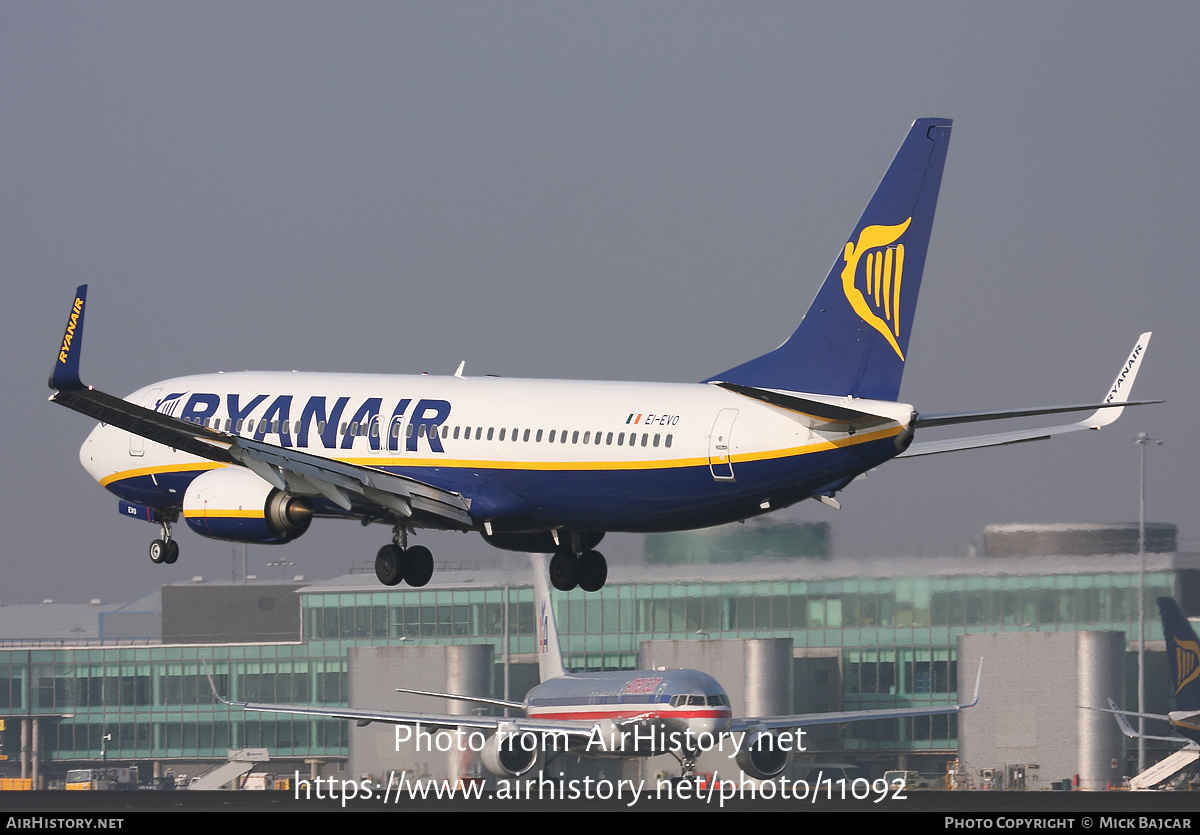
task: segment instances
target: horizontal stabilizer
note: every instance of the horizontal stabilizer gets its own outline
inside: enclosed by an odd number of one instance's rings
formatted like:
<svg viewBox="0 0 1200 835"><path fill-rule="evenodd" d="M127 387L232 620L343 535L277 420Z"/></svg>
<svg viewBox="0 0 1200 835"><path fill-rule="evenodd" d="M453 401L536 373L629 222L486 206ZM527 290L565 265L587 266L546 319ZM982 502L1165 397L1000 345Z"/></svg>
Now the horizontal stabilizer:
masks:
<svg viewBox="0 0 1200 835"><path fill-rule="evenodd" d="M916 423L918 429L974 422L1084 411L1092 413L1076 423L933 441L917 441L897 457L906 458L969 449L1007 445L1050 438L1056 435L1087 429L1098 429L1115 421L1127 405L1143 405L1165 402L1161 400L1127 401L1152 333L1147 332L1140 336L1113 383L1100 403L1092 405L1075 405L1025 409L918 416Z"/></svg>
<svg viewBox="0 0 1200 835"><path fill-rule="evenodd" d="M859 430L891 422L890 418L809 397L803 397L796 394L726 382L714 382L716 386L796 413L801 416L807 425L828 429L850 427Z"/></svg>

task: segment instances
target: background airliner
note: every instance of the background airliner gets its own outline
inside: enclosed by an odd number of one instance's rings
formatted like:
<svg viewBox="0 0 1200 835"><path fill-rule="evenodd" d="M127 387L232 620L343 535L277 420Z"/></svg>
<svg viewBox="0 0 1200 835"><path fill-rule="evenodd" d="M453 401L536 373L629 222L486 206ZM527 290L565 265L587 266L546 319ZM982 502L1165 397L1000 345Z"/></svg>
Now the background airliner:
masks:
<svg viewBox="0 0 1200 835"><path fill-rule="evenodd" d="M595 548L607 531L650 532L699 528L752 517L813 497L837 507L835 494L861 474L893 458L1020 442L1106 425L1120 416L1151 335L1143 334L1100 404L922 416L898 397L949 138L950 119L916 121L799 326L779 348L696 384L670 384L468 378L460 368L452 377L252 372L191 376L152 384L123 399L86 387L78 376L87 285L78 288L50 381L56 402L102 421L80 448L87 472L120 498L120 513L159 525L162 534L149 547L152 561L174 563L180 550L171 530L181 511L190 528L204 536L241 542L284 543L301 536L317 516L390 524L394 535L376 554L376 575L385 585L428 583L434 559L425 546L408 547L408 534L420 528L478 531L497 548L553 554L548 571L556 589L598 590L607 578L607 561ZM1093 412L1078 423L942 441L913 442L916 430L953 424L1075 411Z"/></svg>
<svg viewBox="0 0 1200 835"><path fill-rule="evenodd" d="M792 755L805 742L793 730L805 726L956 713L978 703L982 671L980 664L973 699L968 703L911 708L734 718L730 701L720 684L711 676L697 670L671 669L566 674L543 556L533 556L540 682L520 702L400 688L399 692L480 703L524 712L525 718L515 718L321 707L228 701L219 694L209 674L214 697L225 704L251 711L342 718L365 724L373 722L419 726L425 731L460 728L489 734L480 754L484 766L497 777L517 777L545 764L547 756L559 753L597 757L649 757L670 753L680 762L684 779L692 776L700 748L724 751L736 761L743 772L757 779L771 779L782 774Z"/></svg>
<svg viewBox="0 0 1200 835"><path fill-rule="evenodd" d="M1194 746L1200 743L1200 640L1176 601L1170 597L1160 597L1158 601L1166 646L1171 690L1176 702L1176 709L1166 714L1152 714L1120 709L1112 699L1108 699L1109 709L1090 707L1088 708L1113 713L1123 734L1129 737L1189 743ZM1134 730L1126 717L1155 719L1169 724L1179 737L1152 736L1141 734Z"/></svg>

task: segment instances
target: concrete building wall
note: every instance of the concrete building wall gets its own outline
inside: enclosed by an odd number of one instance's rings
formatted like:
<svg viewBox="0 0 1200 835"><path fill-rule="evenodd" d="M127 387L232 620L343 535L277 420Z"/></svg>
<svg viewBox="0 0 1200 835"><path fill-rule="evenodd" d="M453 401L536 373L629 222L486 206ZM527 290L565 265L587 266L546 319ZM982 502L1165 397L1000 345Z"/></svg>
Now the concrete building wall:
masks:
<svg viewBox="0 0 1200 835"><path fill-rule="evenodd" d="M460 645L456 646L389 647L352 647L348 659L348 696L350 708L470 715L484 707L470 702L396 693L398 687L485 697L492 694L493 651L491 645ZM415 728L400 728L401 742L397 743L397 726L374 723L363 727L352 726L349 736L348 769L353 780L368 774L386 782L394 771L397 779L404 773L410 777L455 778L474 773L475 759L468 751L473 740L451 735L438 737L433 729L423 729L427 735L419 735ZM484 712L491 714L495 709L487 706Z"/></svg>
<svg viewBox="0 0 1200 835"><path fill-rule="evenodd" d="M1082 788L1103 788L1106 783L1120 783L1120 735L1111 716L1081 709L1080 705L1104 706L1108 695L1119 693L1124 671L1124 634L1116 632L979 633L958 638L958 687L960 695L972 694L981 657L984 665L979 704L962 714L959 720L959 756L977 779L982 769L992 768L1008 774L1011 766L1025 766L1026 789L1048 788L1052 782L1079 776Z"/></svg>
<svg viewBox="0 0 1200 835"><path fill-rule="evenodd" d="M295 642L301 640L300 601L297 591L303 587L303 583L253 584L171 585L162 587L162 639L164 643L182 643Z"/></svg>

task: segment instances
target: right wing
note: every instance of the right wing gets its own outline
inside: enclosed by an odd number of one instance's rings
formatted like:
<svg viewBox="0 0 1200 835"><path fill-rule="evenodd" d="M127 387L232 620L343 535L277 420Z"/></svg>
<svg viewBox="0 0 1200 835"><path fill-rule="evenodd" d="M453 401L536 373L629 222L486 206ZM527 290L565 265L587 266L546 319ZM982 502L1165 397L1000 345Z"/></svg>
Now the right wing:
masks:
<svg viewBox="0 0 1200 835"><path fill-rule="evenodd" d="M280 490L299 495L323 496L347 512L358 510L379 515L393 514L405 520L418 512L426 522L455 529L473 529L475 525L469 514L470 500L459 493L446 490L420 480L245 438L162 414L82 384L79 369L87 285L79 286L49 386L56 390L49 400L160 444L222 464L246 467Z"/></svg>
<svg viewBox="0 0 1200 835"><path fill-rule="evenodd" d="M1117 420L1126 405L1141 405L1164 402L1160 400L1132 401L1127 400L1152 333L1146 332L1139 337L1131 353L1100 404L1061 406L1031 409L1015 409L987 412L969 412L918 416L915 423L917 429L973 422L1083 411L1093 412L1081 421L1069 424L934 441L917 441L897 457L904 458L968 449L996 446L1046 439L1055 435L1087 429L1099 429Z"/></svg>
<svg viewBox="0 0 1200 835"><path fill-rule="evenodd" d="M452 714L360 709L344 707L329 707L232 701L220 696L205 659L201 658L213 697L222 704L254 712L315 716L354 721L360 727L375 723L416 726L429 730L464 728L475 730L511 733L530 733L548 736L588 739L593 736L593 728L573 725L560 721L467 714ZM399 690L418 694L470 701L484 701L505 706L523 708L521 704L439 693Z"/></svg>
<svg viewBox="0 0 1200 835"><path fill-rule="evenodd" d="M1158 741L1187 742L1185 738L1178 736L1157 736L1138 733L1129 722L1128 717L1147 718L1171 723L1171 717L1167 715L1148 714L1122 710L1110 697L1108 700L1109 708L1098 708L1087 706L1080 706L1086 709L1101 712L1112 713L1123 735L1135 739L1139 738Z"/></svg>
<svg viewBox="0 0 1200 835"><path fill-rule="evenodd" d="M889 719L954 714L975 706L979 700L983 662L981 657L974 695L970 702L951 705L937 705L921 707L814 713L783 716L738 718L731 721L730 731L735 733L757 728L764 728L774 730L812 725L839 724L876 719Z"/></svg>

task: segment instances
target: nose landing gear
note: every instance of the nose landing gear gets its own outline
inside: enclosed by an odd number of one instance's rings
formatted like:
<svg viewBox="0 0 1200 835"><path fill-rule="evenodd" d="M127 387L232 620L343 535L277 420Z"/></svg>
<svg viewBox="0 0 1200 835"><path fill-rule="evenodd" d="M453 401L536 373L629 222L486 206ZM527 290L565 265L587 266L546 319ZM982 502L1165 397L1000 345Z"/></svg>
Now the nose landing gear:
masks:
<svg viewBox="0 0 1200 835"><path fill-rule="evenodd" d="M153 541L148 549L151 561L156 564L174 564L179 557L179 545L173 538L169 521L163 520L161 524L162 537Z"/></svg>

